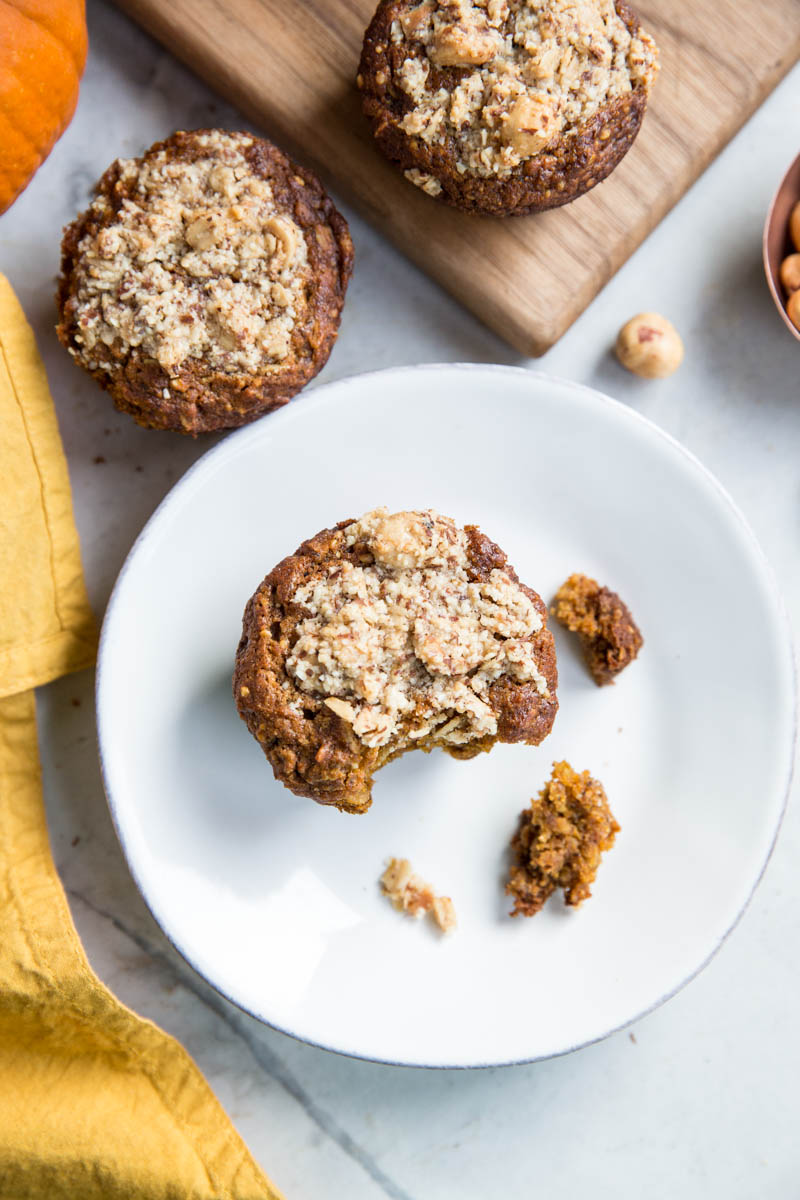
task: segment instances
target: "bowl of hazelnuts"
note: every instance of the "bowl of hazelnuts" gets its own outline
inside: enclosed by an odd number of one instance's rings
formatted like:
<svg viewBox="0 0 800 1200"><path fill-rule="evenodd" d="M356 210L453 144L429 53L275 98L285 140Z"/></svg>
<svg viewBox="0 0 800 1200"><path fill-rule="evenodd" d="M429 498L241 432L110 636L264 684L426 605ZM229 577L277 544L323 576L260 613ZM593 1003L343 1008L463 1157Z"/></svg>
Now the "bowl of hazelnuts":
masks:
<svg viewBox="0 0 800 1200"><path fill-rule="evenodd" d="M763 254L766 277L776 305L784 322L795 338L800 339L800 155L789 168L775 194L766 219L763 241Z"/></svg>

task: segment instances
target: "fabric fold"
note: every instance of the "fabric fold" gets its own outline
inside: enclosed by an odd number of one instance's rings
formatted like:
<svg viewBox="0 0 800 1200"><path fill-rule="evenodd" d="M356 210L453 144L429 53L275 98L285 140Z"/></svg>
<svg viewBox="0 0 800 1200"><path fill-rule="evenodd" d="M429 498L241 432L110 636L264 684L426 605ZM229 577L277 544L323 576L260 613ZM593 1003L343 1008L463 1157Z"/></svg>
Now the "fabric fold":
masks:
<svg viewBox="0 0 800 1200"><path fill-rule="evenodd" d="M7 280L0 274L0 697L13 695L94 663L97 634L84 583L78 537L73 521L71 493L67 469L47 379L31 329Z"/></svg>
<svg viewBox="0 0 800 1200"><path fill-rule="evenodd" d="M121 1004L92 972L79 939L51 855L43 802L33 687L93 663L97 637L84 583L66 465L44 371L32 333L5 278L0 278L0 1197L15 1200L280 1200L280 1196L258 1168L192 1059L174 1039Z"/></svg>

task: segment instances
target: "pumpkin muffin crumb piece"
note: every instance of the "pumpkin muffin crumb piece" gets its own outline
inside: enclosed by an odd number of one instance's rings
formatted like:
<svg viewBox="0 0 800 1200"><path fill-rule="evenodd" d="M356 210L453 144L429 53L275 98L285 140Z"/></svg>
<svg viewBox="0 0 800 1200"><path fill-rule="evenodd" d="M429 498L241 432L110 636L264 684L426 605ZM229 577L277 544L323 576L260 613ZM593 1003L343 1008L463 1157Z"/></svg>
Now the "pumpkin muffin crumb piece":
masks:
<svg viewBox="0 0 800 1200"><path fill-rule="evenodd" d="M585 575L573 574L561 586L555 596L551 611L553 616L571 632L578 634L587 666L596 684L602 686L613 683L616 676L636 658L643 644L643 638L630 611L618 595Z"/></svg>
<svg viewBox="0 0 800 1200"><path fill-rule="evenodd" d="M566 905L577 906L591 895L590 885L594 882L603 852L612 847L620 827L611 812L603 785L586 771L578 774L566 761L554 763L551 778L520 816L518 829L510 843L514 857L506 892L515 899L511 916L534 916L558 887L564 889Z"/></svg>
<svg viewBox="0 0 800 1200"><path fill-rule="evenodd" d="M444 896L440 897L436 896L431 886L414 873L410 863L407 859L391 858L381 878L382 890L396 909L411 917L418 918L430 913L440 930L444 933L452 932L457 924L455 909L451 898Z"/></svg>

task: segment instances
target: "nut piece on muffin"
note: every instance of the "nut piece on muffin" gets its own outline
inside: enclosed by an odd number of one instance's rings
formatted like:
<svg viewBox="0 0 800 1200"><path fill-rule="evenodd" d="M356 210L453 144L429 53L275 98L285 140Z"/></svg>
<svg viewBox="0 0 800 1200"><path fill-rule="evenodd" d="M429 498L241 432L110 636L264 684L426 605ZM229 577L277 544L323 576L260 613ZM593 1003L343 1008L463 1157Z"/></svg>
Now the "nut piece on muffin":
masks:
<svg viewBox="0 0 800 1200"><path fill-rule="evenodd" d="M354 254L347 225L314 175L293 162L270 142L242 132L202 130L178 133L150 148L140 159L117 160L100 179L92 205L64 231L58 296L58 337L81 366L110 392L116 406L145 427L191 434L240 426L287 402L323 367L335 341Z"/></svg>
<svg viewBox="0 0 800 1200"><path fill-rule="evenodd" d="M639 129L657 70L658 48L623 0L382 0L365 35L357 82L363 93L363 106L381 150L423 191L463 210L506 216L556 207L575 199L608 175L629 149Z"/></svg>
<svg viewBox="0 0 800 1200"><path fill-rule="evenodd" d="M246 606L234 677L234 694L240 714L268 757L276 778L293 792L356 814L370 808L373 775L380 767L408 751L441 748L457 758L470 758L499 742L537 745L549 734L558 708L555 648L542 599L520 582L504 553L472 524L462 528L434 511L390 512L381 508L318 533L272 570Z"/></svg>
<svg viewBox="0 0 800 1200"><path fill-rule="evenodd" d="M572 574L556 593L551 610L552 615L571 632L578 634L587 666L596 684L602 686L613 683L617 675L636 658L643 644L643 637L629 609L616 593L583 574Z"/></svg>
<svg viewBox="0 0 800 1200"><path fill-rule="evenodd" d="M554 763L551 778L520 816L518 828L511 842L514 859L505 891L515 899L511 916L534 916L557 888L564 889L566 905L577 906L589 897L603 853L612 847L620 827L611 812L603 786L586 771L578 774L566 761Z"/></svg>

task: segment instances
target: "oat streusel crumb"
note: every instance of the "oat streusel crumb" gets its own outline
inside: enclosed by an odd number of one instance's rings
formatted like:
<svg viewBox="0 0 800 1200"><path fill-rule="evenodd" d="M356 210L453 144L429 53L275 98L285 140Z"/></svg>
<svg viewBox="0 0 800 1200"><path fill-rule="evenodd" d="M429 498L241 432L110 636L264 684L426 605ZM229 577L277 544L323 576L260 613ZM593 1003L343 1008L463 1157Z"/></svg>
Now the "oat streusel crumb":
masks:
<svg viewBox="0 0 800 1200"><path fill-rule="evenodd" d="M382 889L395 908L414 918L419 918L429 913L443 933L451 933L456 927L457 923L454 905L450 897L436 896L431 886L414 873L410 863L407 859L391 858L380 880Z"/></svg>
<svg viewBox="0 0 800 1200"><path fill-rule="evenodd" d="M165 150L141 160L122 160L120 180L132 189L112 223L80 240L75 279L77 356L92 370L126 358L135 347L153 357L168 375L193 358L223 373L266 374L289 355L292 331L305 308L309 258L304 234L291 218L278 210L270 183L255 174L245 155L253 140L244 135L215 131L198 136L198 145L208 153L190 162L172 159ZM110 199L100 194L89 209L101 215L109 210Z"/></svg>
<svg viewBox="0 0 800 1200"><path fill-rule="evenodd" d="M297 624L297 638L285 666L299 690L322 699L335 714L352 725L353 732L367 747L382 747L400 731L413 741L435 730L441 743L457 746L497 732L497 717L489 701L489 687L504 676L519 683L531 681L542 696L550 694L530 640L542 627L542 616L524 590L505 570L494 569L484 581L470 578L466 533L451 520L432 511L390 513L380 507L344 529L347 546L363 548L363 565L343 560L330 567L324 577L300 586L292 600L309 614Z"/></svg>
<svg viewBox="0 0 800 1200"><path fill-rule="evenodd" d="M506 891L515 899L511 915L534 916L558 887L564 889L566 905L577 906L591 895L590 887L596 876L603 852L612 847L620 827L611 812L603 785L586 771L579 774L566 761L554 763L551 778L520 816L518 829L510 843L514 858Z"/></svg>
<svg viewBox="0 0 800 1200"><path fill-rule="evenodd" d="M609 103L641 84L649 94L657 72L657 49L651 37L641 29L633 37L610 0L424 0L392 23L392 41L407 46L408 54L400 66L398 83L413 105L399 124L405 133L433 147L454 143L457 148L456 170L484 177L508 177L521 163L545 150L557 137L571 135ZM445 86L440 71L455 67L463 72L455 87ZM430 184L406 172L411 181L433 194Z"/></svg>

